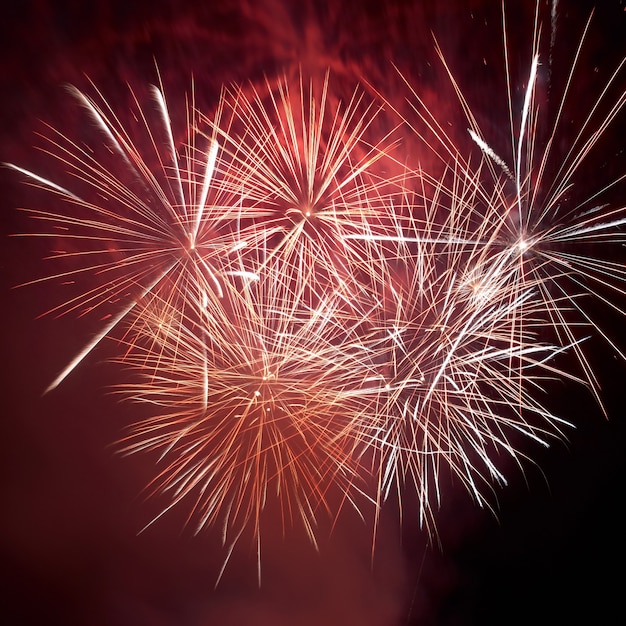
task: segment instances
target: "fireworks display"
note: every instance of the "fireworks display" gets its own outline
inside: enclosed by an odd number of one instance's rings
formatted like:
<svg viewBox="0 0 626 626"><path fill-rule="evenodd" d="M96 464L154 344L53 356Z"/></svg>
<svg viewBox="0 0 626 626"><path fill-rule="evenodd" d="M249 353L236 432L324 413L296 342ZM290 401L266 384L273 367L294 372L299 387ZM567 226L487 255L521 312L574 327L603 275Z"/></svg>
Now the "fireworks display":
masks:
<svg viewBox="0 0 626 626"><path fill-rule="evenodd" d="M626 205L622 198L626 173L594 178L594 169L612 157L601 153L602 140L624 126L626 58L617 64L594 96L582 99L574 120L571 114L592 17L571 47L566 74L554 79L555 25L542 23L538 5L530 50L517 50L504 6L499 34L508 128L495 127L468 95L453 60L435 39L439 79L454 97L442 111L431 106L418 76L389 59L390 93L366 75L349 85L331 69L318 76L302 70L226 85L207 103L201 79L190 80L185 99L172 97L155 66L155 85L124 87L125 108L114 104L94 81L85 89L69 88L67 97L82 117L79 133L66 132L62 124L45 124L39 138L46 173L16 160L6 166L38 191L24 200L21 237L45 239L50 244L44 272L27 282L52 285L56 300L45 304L42 315L88 318L96 329L69 363L61 363L45 392L53 393L105 347L119 377L112 391L141 415L119 438L118 451L142 455L155 467L146 492L168 502L148 527L176 508L196 532L217 528L225 550L220 578L238 542L253 542L261 581L264 528L278 524L283 535L300 526L316 547L320 527L351 509L377 529L386 501L417 510L420 525L434 538L447 484L461 485L479 506L494 509L494 489L506 485L512 466L527 467L530 444L546 447L576 427L569 416L560 414L546 393L554 383L584 387L607 416L602 386L594 370L594 350L609 350L623 368L624 346L601 322L606 314L624 320Z"/></svg>

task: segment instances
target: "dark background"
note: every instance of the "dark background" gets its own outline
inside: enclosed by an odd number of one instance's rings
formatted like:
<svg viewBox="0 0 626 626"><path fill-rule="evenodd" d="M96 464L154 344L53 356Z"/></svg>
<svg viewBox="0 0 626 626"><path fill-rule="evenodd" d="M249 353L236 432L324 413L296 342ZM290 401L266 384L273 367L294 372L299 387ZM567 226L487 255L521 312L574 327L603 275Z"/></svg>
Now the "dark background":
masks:
<svg viewBox="0 0 626 626"><path fill-rule="evenodd" d="M591 354L605 398L608 422L585 391L565 384L550 387L550 403L576 425L568 440L545 451L526 444L538 467L510 468L510 486L492 496L498 517L476 507L465 493L449 492L437 516L441 547L429 546L409 501L401 528L393 501L385 507L373 560L371 556L371 528L347 510L330 534L322 524L319 554L295 531L284 538L270 530L264 543L262 587L257 587L255 550L245 544L236 552L217 590L213 587L223 556L217 531L196 536L184 527L185 511L175 511L138 536L165 501L143 499L142 490L155 473L150 456L120 457L112 444L138 411L106 394L117 372L104 363L106 348L91 357L58 389L42 398L41 392L96 328L90 320L35 318L49 306L50 286L12 287L41 275L46 244L7 236L24 230L24 217L14 208L28 204L29 190L12 171L0 169L2 329L1 542L0 622L8 624L124 625L295 624L423 625L621 623L626 548L623 529L626 427L623 391L625 368L608 349L596 348ZM200 100L213 104L222 85L296 69L314 74L329 67L341 84L363 77L400 107L405 96L390 61L411 78L432 108L459 125L449 132L464 134L464 121L453 121L450 86L433 51L434 32L483 127L499 146L508 139L499 3L483 1L425 2L287 2L283 0L200 2L39 2L4 7L0 29L0 158L47 174L45 160L32 149L42 119L73 134L82 122L63 87L69 82L84 88L87 74L115 104L123 101L121 85L154 82L156 58L171 102L183 95L194 75ZM580 63L576 102L585 107L626 52L626 15L623 1L611 0L598 6ZM548 69L552 82L561 86L592 3L560 1L556 48ZM534 3L509 2L507 6L515 81L527 76ZM585 172L584 184L611 179L626 170L623 152L624 114ZM602 312L607 332L624 346L623 318ZM623 184L611 199L624 198ZM542 17L549 16L549 6L541 4Z"/></svg>

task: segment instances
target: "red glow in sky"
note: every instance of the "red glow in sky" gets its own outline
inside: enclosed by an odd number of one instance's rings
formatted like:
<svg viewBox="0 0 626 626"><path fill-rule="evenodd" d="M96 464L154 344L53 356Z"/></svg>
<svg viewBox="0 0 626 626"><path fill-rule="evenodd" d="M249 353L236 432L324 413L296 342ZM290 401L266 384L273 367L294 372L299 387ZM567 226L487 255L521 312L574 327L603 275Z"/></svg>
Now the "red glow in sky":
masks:
<svg viewBox="0 0 626 626"><path fill-rule="evenodd" d="M52 285L12 288L41 275L47 242L8 236L25 230L26 216L14 209L29 205L29 188L9 169L0 170L2 225L3 358L2 515L3 609L8 624L198 626L208 624L351 624L385 626L417 624L563 623L584 614L590 623L605 623L618 605L620 582L608 573L626 552L615 501L624 479L623 365L601 348L591 352L610 420L605 422L589 393L563 385L551 387L561 412L578 425L569 445L528 451L545 473L528 463L525 477L512 467L510 486L492 496L500 521L474 504L458 483L450 479L437 518L440 546L433 546L418 522L418 505L406 500L400 525L395 497L383 508L372 557L373 518L364 522L347 506L337 520L320 520L318 552L297 528L284 533L278 511L268 506L262 549L263 583L258 588L256 543L239 544L217 589L213 587L224 557L218 527L195 536L185 525L188 511L176 509L141 534L137 534L169 501L161 496L145 499L144 487L154 478L154 458L118 455L114 443L143 409L119 401L106 390L120 380L115 367L104 362L115 350L109 345L94 353L57 390L40 395L58 372L100 328L96 318L35 318L48 308ZM260 84L264 77L309 75L320 81L330 69L335 100L349 98L357 82L370 94L380 93L390 102L373 123L372 132L383 137L398 120L389 108L410 116L410 95L395 65L458 143L471 147L467 127L435 49L434 35L495 150L508 156L509 125L502 59L501 9L497 2L461 0L439 4L424 2L288 2L284 0L205 2L47 2L43 0L9 8L0 27L0 85L0 161L23 164L43 175L65 177L36 149L40 121L60 126L68 137L86 136L84 111L68 105L67 83L86 90L91 79L117 110L129 110L127 82L138 89L157 80L155 60L170 101L182 100L193 78L198 106L213 107L223 85ZM619 0L610 0L596 10L580 66L577 99L586 108L625 53L626 16ZM592 6L560 0L556 36L553 58L541 65L538 90L549 111L551 93L564 83L576 42ZM522 85L515 95L523 100L534 17L532 3L506 2L510 49L521 54L511 62L512 77ZM623 116L600 147L599 176L611 181L624 171ZM436 171L442 164L408 134L400 147L407 163ZM608 318L610 336L624 346L623 317ZM549 23L550 3L540 2L541 16ZM595 175L592 169L583 169L583 186ZM623 203L623 183L611 200ZM565 112L575 120L575 106Z"/></svg>

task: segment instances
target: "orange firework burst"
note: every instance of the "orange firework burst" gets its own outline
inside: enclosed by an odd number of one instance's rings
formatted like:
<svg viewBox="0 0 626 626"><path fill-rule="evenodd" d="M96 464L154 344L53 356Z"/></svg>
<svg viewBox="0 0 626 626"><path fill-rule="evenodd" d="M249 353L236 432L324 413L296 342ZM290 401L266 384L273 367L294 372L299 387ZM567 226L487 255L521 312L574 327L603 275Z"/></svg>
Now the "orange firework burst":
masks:
<svg viewBox="0 0 626 626"><path fill-rule="evenodd" d="M150 449L159 450L165 467L155 481L155 488L172 494L172 507L182 499L196 500L189 518L196 517L197 529L222 521L224 541L230 552L246 527L251 524L261 554L262 513L268 500L278 500L284 524L301 521L313 543L320 509L335 515L328 502L328 493L335 484L341 488L342 500L352 500L353 483L358 479L352 423L359 409L351 390L359 386L362 370L347 342L353 317L341 293L323 293L313 310L293 290L301 281L293 278L294 269L267 259L262 247L256 250L265 271L256 279L242 279L228 286L222 299L207 302L200 320L180 319L179 311L169 303L152 301L135 323L134 340L121 361L139 370L139 382L118 386L124 396L159 408L154 416L134 426L123 447L128 452Z"/></svg>

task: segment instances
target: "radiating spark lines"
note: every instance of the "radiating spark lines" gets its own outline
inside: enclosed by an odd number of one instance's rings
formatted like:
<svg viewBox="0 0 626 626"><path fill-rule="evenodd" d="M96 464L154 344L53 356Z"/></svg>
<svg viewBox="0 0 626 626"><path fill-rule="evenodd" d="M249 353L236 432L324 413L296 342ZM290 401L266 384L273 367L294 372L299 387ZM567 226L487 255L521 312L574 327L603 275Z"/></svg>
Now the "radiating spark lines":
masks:
<svg viewBox="0 0 626 626"><path fill-rule="evenodd" d="M491 148L440 47L437 51L459 101L469 127L468 133L483 155L478 165L467 159L413 88L411 102L420 124L408 123L438 157L454 163L454 175L443 196L454 197L460 179L464 187L473 187L469 209L485 223L464 231L465 240L483 248L485 258L497 258L501 250L508 254L510 265L517 267L510 279L521 294L532 285L544 314L536 316L533 325L540 327L544 336L551 330L551 343L570 346L579 363L580 371L601 406L602 401L593 369L585 352L583 341L590 331L601 336L624 359L623 350L603 331L586 304L589 295L623 315L624 309L611 296L624 297L626 275L623 264L612 259L626 240L626 208L623 203L613 208L604 204L602 197L625 179L623 174L587 195L575 199L576 176L600 140L609 130L626 103L626 92L618 86L623 77L626 58L619 63L589 111L585 113L565 154L556 164L555 144L565 130L564 110L572 98L572 87L576 68L590 23L590 18L581 35L554 118L550 119L540 111L536 86L540 63L539 25L536 20L530 67L520 111L516 112L511 81L506 19L503 26L512 154L512 166ZM518 323L527 324L526 316L521 312ZM423 125L433 138L426 140ZM442 239L450 241L442 232Z"/></svg>
<svg viewBox="0 0 626 626"><path fill-rule="evenodd" d="M179 312L166 303L142 313L140 324L153 329L144 340L134 341L121 361L139 370L139 382L118 386L123 395L158 408L154 416L134 426L123 448L128 452L151 449L160 451L164 468L155 481L155 488L172 494L172 506L184 498L195 502L190 515L198 529L221 522L224 542L230 549L249 524L260 543L262 513L269 497L279 499L284 527L300 521L314 544L319 510L330 512L327 491L340 487L344 499L353 500L353 484L358 478L353 439L352 417L350 390L359 383L360 368L341 340L348 323L345 299L333 293L326 294L312 311L293 292L293 268L260 259L266 269L259 279L230 287L223 299L210 302L198 323L186 318L175 323Z"/></svg>
<svg viewBox="0 0 626 626"><path fill-rule="evenodd" d="M241 217L241 198L219 158L220 148L217 138L198 138L197 114L193 100L187 106L186 142L181 151L175 146L171 119L162 90L154 86L152 93L159 114L156 122L149 121L136 96L132 91L134 122L132 129L127 130L99 92L94 99L73 88L71 92L86 110L102 136L102 146L84 147L50 126L45 150L68 172L78 190L74 192L23 168L12 166L40 186L55 192L61 200L50 209L25 209L41 228L31 234L61 240L66 247L52 258L61 268L58 273L40 280L61 281L67 286L85 283L87 287L48 311L57 315L72 313L84 315L98 310L103 319L114 318L59 376L48 389L52 389L140 302L158 295L183 310L197 308L203 298L222 296L221 259L246 243L240 232L230 227L231 222ZM133 141L131 131L142 139Z"/></svg>
<svg viewBox="0 0 626 626"><path fill-rule="evenodd" d="M563 421L540 406L526 388L546 375L567 376L548 363L563 347L544 344L524 324L523 336L519 331L519 319L523 314L525 322L533 322L543 311L533 302L534 286L528 280L522 292L516 284L516 268L507 249L487 258L482 245L463 238L443 238L438 232L457 231L468 195L458 188L448 215L449 224L443 225L432 219L438 208L438 194L431 206L423 207L424 220L407 219L394 237L386 236L375 284L377 305L372 311L367 329L361 331L363 358L371 369L359 393L363 402L371 404L357 430L368 447L375 450L372 470L377 479L377 496L381 504L393 490L405 498L407 487L417 491L421 521L434 531L435 521L431 507L440 503L440 473L450 471L459 478L480 504L490 505L482 490L491 480L505 485L506 479L493 460L502 451L519 462L521 456L509 438L521 434L546 445L550 437L562 435ZM415 197L409 203L417 208Z"/></svg>
<svg viewBox="0 0 626 626"><path fill-rule="evenodd" d="M351 293L358 289L347 284L354 279L351 264L365 254L360 246L344 237L348 233L369 233L386 214L390 198L399 191L394 181L381 173L382 162L393 161L393 127L386 136L372 140L368 131L380 112L381 104L370 100L357 87L346 105L331 96L328 72L319 86L313 80L307 85L302 75L296 87L288 84L286 77L272 82L267 78L264 85L227 90L224 100L224 109L229 111L233 120L228 137L224 136L225 150L234 141L236 150L247 156L239 164L249 199L253 197L259 216L254 222L260 237L266 238L275 255L288 265L300 264L313 290L324 289L326 280L342 285Z"/></svg>

